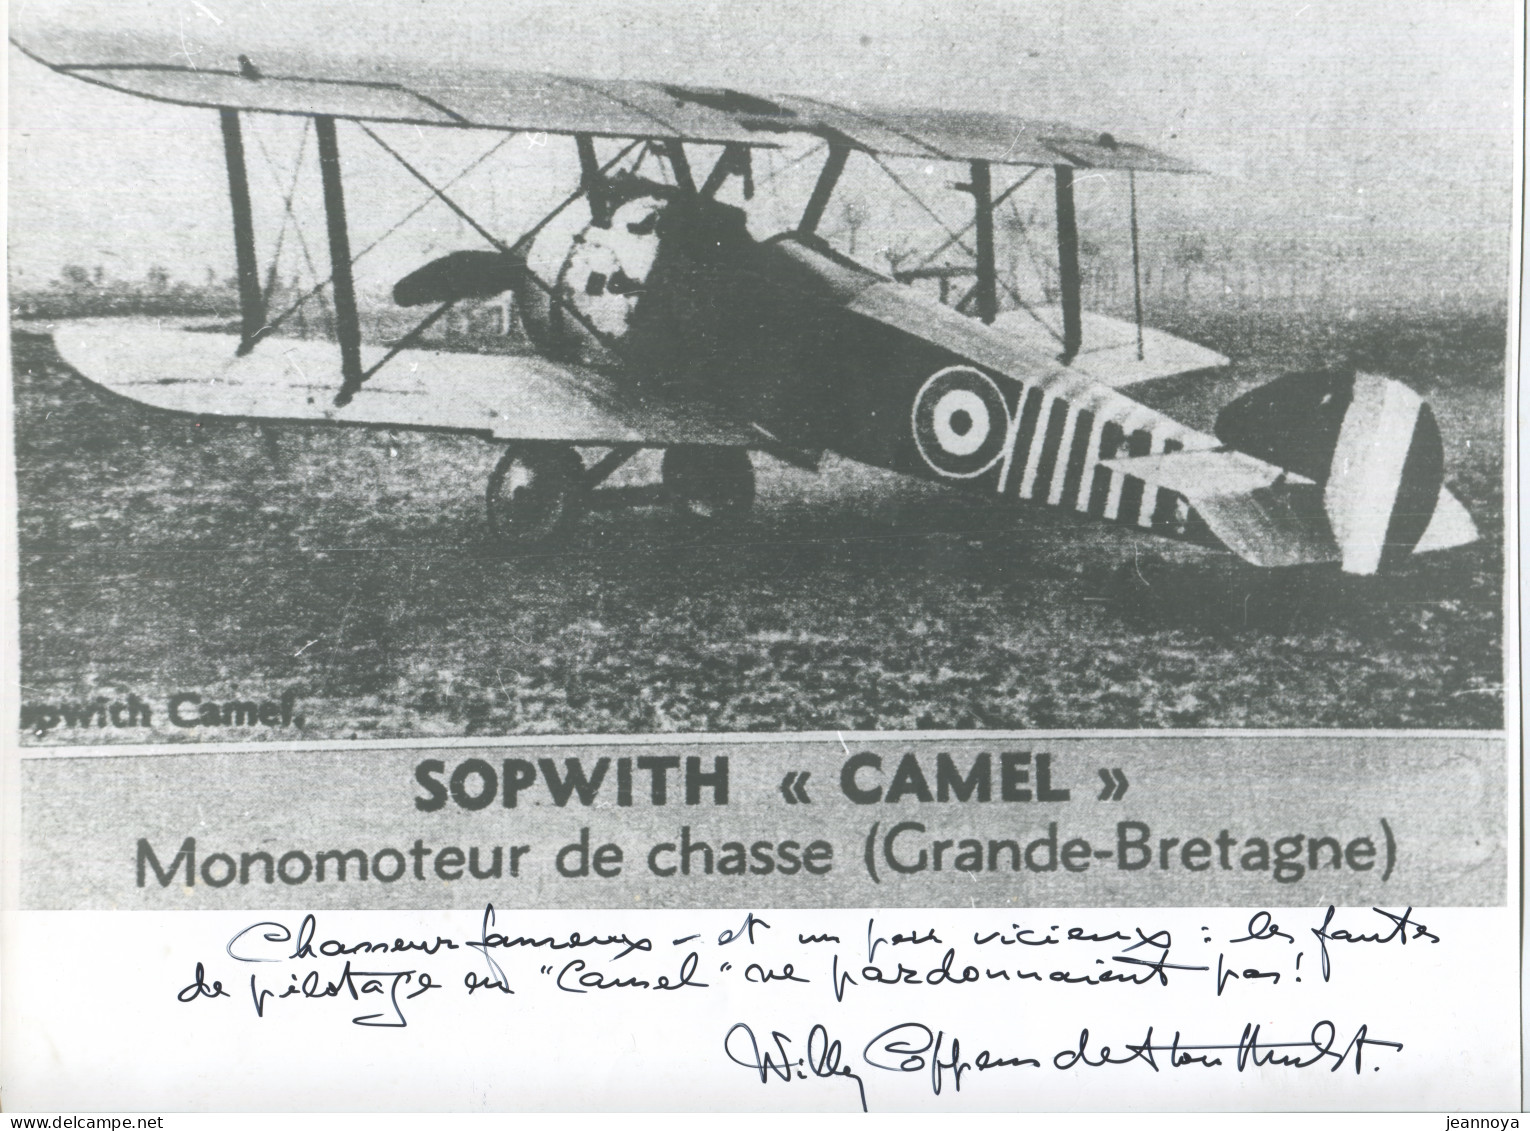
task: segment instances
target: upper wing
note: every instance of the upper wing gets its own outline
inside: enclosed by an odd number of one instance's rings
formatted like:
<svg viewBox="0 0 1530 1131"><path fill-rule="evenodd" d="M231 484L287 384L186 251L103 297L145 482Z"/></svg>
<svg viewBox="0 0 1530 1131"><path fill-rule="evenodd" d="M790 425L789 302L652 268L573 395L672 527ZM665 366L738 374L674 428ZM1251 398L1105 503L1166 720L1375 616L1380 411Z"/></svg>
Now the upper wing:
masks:
<svg viewBox="0 0 1530 1131"><path fill-rule="evenodd" d="M331 424L461 432L487 437L593 444L699 444L760 447L766 442L755 430L702 406L674 402L639 393L601 372L535 357L414 350L401 353L373 376L344 408L332 403L340 380L338 355L330 341L271 338L246 357L236 357L237 335L159 328L152 322L110 319L62 323L54 332L55 346L64 360L92 382L113 393L154 408L195 416L276 422ZM363 366L375 363L385 353L380 347L362 346Z"/></svg>
<svg viewBox="0 0 1530 1131"><path fill-rule="evenodd" d="M795 96L783 96L776 100L786 115L773 118L753 117L756 127L799 129L840 135L867 152L928 160L983 161L1000 164L1058 166L1186 173L1198 171L1193 166L1149 147L1061 123L996 112L890 107L857 103L841 104Z"/></svg>
<svg viewBox="0 0 1530 1131"><path fill-rule="evenodd" d="M364 61L288 51L258 51L251 59L232 49L145 36L108 36L41 26L12 31L12 41L29 56L61 73L142 97L188 105L419 124L772 146L778 133L824 136L869 153L932 160L1186 172L1194 168L1164 153L1099 132L1010 114L841 104L795 95L765 97L735 90L628 80L607 80L381 59Z"/></svg>
<svg viewBox="0 0 1530 1131"><path fill-rule="evenodd" d="M366 62L286 51L259 52L257 59L200 45L193 55L171 39L148 36L102 36L43 26L12 33L12 42L26 54L54 70L99 85L156 100L187 105L418 124L774 146L775 140L751 130L729 113L673 96L656 83L568 78L555 75L456 67L437 70L382 60Z"/></svg>

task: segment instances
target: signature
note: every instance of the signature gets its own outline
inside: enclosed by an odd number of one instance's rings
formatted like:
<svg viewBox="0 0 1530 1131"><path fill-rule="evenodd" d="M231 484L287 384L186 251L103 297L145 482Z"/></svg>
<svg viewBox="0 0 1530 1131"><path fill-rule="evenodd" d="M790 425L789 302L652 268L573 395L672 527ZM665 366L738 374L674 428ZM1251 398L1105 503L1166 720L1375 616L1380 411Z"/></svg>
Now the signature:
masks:
<svg viewBox="0 0 1530 1131"><path fill-rule="evenodd" d="M933 1096L947 1091L960 1092L965 1076L1000 1069L1043 1069L1048 1062L1057 1071L1142 1064L1156 1073L1165 1068L1230 1068L1240 1073L1252 1070L1326 1068L1330 1073L1348 1067L1360 1075L1368 1050L1403 1051L1403 1043L1372 1036L1368 1024L1360 1024L1345 1038L1334 1021L1322 1020L1313 1025L1304 1040L1268 1040L1261 1023L1246 1023L1238 1039L1198 1043L1176 1030L1170 1039L1155 1038L1156 1028L1150 1025L1141 1041L1126 1041L1117 1046L1095 1043L1089 1028L1082 1028L1075 1042L1043 1061L1041 1057L983 1048L969 1058L963 1052L962 1039L919 1021L906 1021L884 1029L865 1044L860 1058L868 1068L901 1075L923 1075ZM863 1112L869 1110L864 1080L846 1063L841 1040L831 1040L823 1023L813 1024L800 1054L792 1037L773 1029L764 1047L749 1024L740 1021L727 1030L722 1047L728 1059L756 1074L761 1084L840 1078L855 1082Z"/></svg>
<svg viewBox="0 0 1530 1131"><path fill-rule="evenodd" d="M843 1046L839 1040L831 1040L824 1024L814 1024L809 1031L802 1055L796 1057L787 1046L793 1044L792 1038L778 1031L770 1032L770 1043L764 1051L749 1024L738 1022L730 1028L724 1038L724 1051L730 1060L757 1073L762 1085L775 1079L788 1084L794 1080L841 1078L853 1082L857 1088L862 1111L868 1111L863 1079L843 1063Z"/></svg>

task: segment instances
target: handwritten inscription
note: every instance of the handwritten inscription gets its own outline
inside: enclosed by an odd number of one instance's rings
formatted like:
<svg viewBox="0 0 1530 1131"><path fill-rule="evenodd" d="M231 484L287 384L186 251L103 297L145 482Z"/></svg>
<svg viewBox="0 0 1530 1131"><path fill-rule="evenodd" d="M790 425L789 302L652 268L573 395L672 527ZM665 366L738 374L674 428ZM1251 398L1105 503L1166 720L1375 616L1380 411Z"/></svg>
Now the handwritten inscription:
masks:
<svg viewBox="0 0 1530 1131"><path fill-rule="evenodd" d="M490 904L470 932L349 935L313 914L244 924L168 992L188 1009L245 1009L256 1024L293 1009L328 1008L323 1018L368 1029L403 1029L416 1022L421 1001L466 1001L474 1008L549 994L564 1000L723 994L758 1011L720 1027L713 1047L721 1065L744 1069L763 1086L838 1086L859 1108L868 1109L878 1078L923 1079L934 1097L962 1091L978 1080L1026 1073L1346 1071L1359 1076L1402 1064L1403 1035L1380 1032L1366 1017L1341 1017L1332 999L1299 1025L1269 1021L1271 998L1309 979L1320 986L1367 968L1370 959L1439 945L1442 938L1409 908L1238 913L1226 923L1192 929L1124 919L1109 927L1029 920L1022 914L980 913L977 930L935 919L865 917L854 933L789 913L747 914L718 926L717 913L696 913L698 929L660 938L614 925L548 933L517 928L524 917L499 912ZM986 1034L959 1032L936 1019L949 995L984 994L992 1018L1008 1019L1041 991L1147 995L1154 1009L1194 999L1228 1002L1244 1013L1220 1031L1199 1011L1194 1032L1181 1023L1148 1022L1128 1031L1112 1005L1119 997L1082 999L1092 1016L1015 1025L1002 1019ZM866 1032L863 1011L844 1012L847 1002L922 1011ZM804 1020L784 1027L768 1018L787 1006ZM445 1011L434 1006L422 1017L441 1025Z"/></svg>

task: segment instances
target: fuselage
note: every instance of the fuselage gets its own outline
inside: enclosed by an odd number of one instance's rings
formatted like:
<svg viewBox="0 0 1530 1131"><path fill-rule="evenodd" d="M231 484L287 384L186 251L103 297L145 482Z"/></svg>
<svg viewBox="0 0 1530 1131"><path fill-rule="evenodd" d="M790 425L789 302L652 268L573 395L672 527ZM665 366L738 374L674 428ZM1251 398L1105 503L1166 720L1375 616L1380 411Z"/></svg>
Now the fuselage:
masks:
<svg viewBox="0 0 1530 1131"><path fill-rule="evenodd" d="M709 199L673 194L656 186L615 203L608 225L591 224L565 244L552 298L530 285L519 289L516 300L531 338L550 357L596 365L613 364L662 395L699 398L757 425L785 444L810 453L826 449L873 465L1008 499L1043 504L1171 536L1207 540L1208 534L1182 496L1101 465L1112 458L1216 447L1218 442L1089 378L834 251L818 237L789 233L759 242L749 234L742 211Z"/></svg>

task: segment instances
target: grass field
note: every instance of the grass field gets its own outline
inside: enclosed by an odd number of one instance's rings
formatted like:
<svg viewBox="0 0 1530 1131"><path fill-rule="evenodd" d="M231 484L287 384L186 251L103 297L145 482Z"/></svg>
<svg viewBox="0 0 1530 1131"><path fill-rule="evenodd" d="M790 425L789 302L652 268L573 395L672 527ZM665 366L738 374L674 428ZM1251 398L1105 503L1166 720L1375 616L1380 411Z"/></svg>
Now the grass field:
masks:
<svg viewBox="0 0 1530 1131"><path fill-rule="evenodd" d="M558 544L506 559L484 545L480 498L497 450L478 441L419 435L198 425L109 399L62 365L46 336L14 335L23 701L35 704L137 695L160 706L179 690L218 700L272 698L296 688L308 737L611 732L1047 727L1134 728L1248 726L1497 728L1502 725L1503 321L1497 318L1269 326L1238 317L1173 327L1239 359L1226 377L1153 389L1154 403L1203 428L1230 396L1289 367L1347 359L1410 379L1431 397L1445 433L1448 479L1485 531L1479 545L1421 558L1387 579L1349 580L1330 570L1262 574L1218 555L1047 513L994 506L943 489L830 458L817 477L760 456L757 510L736 529L698 534L665 510L591 513ZM198 730L168 726L160 708L150 730L56 728L39 742L293 736L267 728ZM656 459L629 472L653 476Z"/></svg>

